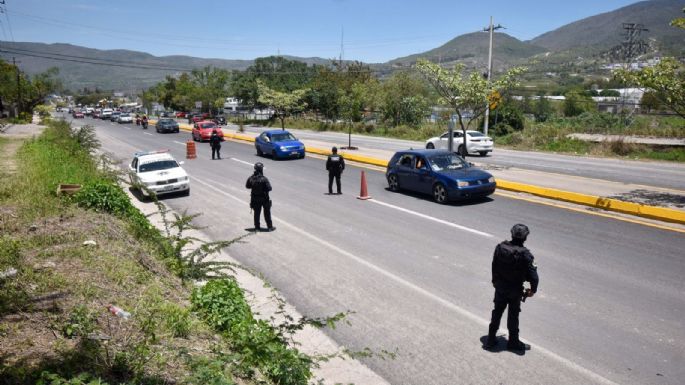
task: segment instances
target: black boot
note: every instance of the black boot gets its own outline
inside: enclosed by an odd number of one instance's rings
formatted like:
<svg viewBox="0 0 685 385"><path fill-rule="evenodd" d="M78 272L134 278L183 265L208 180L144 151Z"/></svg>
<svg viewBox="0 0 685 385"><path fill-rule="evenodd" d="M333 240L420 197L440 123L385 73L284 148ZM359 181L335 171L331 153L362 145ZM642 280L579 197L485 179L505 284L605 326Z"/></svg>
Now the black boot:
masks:
<svg viewBox="0 0 685 385"><path fill-rule="evenodd" d="M523 351L530 350L530 345L524 343L519 340L518 337L512 338L510 336L507 346L507 350L514 351Z"/></svg>

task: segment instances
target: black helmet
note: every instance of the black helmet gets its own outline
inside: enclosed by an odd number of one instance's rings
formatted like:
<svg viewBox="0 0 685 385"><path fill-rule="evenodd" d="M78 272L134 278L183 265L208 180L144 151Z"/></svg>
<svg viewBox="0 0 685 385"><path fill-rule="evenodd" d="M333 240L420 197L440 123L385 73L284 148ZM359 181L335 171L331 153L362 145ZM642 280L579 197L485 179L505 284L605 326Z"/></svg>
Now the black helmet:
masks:
<svg viewBox="0 0 685 385"><path fill-rule="evenodd" d="M528 227L526 225L522 224L515 224L511 229L512 240L526 240L530 232Z"/></svg>
<svg viewBox="0 0 685 385"><path fill-rule="evenodd" d="M333 146L335 147L332 147L332 153L336 154L338 150L337 147Z"/></svg>
<svg viewBox="0 0 685 385"><path fill-rule="evenodd" d="M254 164L254 170L261 173L263 172L264 165L260 162L258 162Z"/></svg>

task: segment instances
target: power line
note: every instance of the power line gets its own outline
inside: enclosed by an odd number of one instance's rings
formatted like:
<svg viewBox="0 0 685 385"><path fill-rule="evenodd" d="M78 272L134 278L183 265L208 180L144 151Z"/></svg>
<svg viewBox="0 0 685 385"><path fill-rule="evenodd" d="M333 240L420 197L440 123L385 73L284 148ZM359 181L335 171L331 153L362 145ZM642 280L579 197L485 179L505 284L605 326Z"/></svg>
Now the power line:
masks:
<svg viewBox="0 0 685 385"><path fill-rule="evenodd" d="M2 0L2 3L0 4L4 5L3 9L9 32L10 32L10 36L13 42L15 41L14 38L8 13L7 4L6 6L5 0Z"/></svg>
<svg viewBox="0 0 685 385"><path fill-rule="evenodd" d="M13 49L1 48L0 53L7 53L25 56L49 59L51 60L73 62L85 64L99 65L117 67L141 69L161 70L189 72L193 69L183 68L164 67L158 66L160 67L146 65L126 64L122 64L103 62L88 61L79 59L73 59L66 57L58 57L50 56L50 54L38 54L21 52L12 50Z"/></svg>
<svg viewBox="0 0 685 385"><path fill-rule="evenodd" d="M105 59L82 56L62 54L50 52L44 52L32 50L10 47L5 47L0 49L0 54L1 52L32 57L44 58L52 60L74 62L85 64L103 65L108 66L130 68L177 71L186 72L190 72L194 69L188 68L182 68L156 64L151 64L127 61L111 59ZM301 71L276 71L270 72L256 71L252 70L251 73L259 75L302 74L306 72L306 68ZM353 73L378 72L369 68L368 70L353 70L347 69L346 72ZM321 65L317 66L327 68L327 66ZM308 67L307 69L315 68L314 66Z"/></svg>

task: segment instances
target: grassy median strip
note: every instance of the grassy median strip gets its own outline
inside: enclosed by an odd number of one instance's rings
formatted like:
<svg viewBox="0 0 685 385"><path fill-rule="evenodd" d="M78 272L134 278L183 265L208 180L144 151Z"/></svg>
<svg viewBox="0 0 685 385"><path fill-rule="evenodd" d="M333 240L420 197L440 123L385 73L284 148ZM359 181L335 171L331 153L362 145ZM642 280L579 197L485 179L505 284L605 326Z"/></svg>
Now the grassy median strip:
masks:
<svg viewBox="0 0 685 385"><path fill-rule="evenodd" d="M311 375L312 359L288 347L279 333L266 322L255 320L240 290L233 280L218 280L195 292L191 305L192 281L184 278L189 266L176 259L175 244L153 226L133 205L117 183L117 175L102 166L103 160L93 156L91 152L97 145L89 129L74 130L63 122L49 122L42 136L24 141L16 153L4 153L3 166L11 162L17 167L0 167L0 283L0 383L23 384L249 384L259 383L306 384ZM60 183L80 184L84 187L72 197L55 194ZM9 148L11 140L1 139L0 149ZM230 326L216 320L221 318L232 321ZM216 338L217 331L225 338Z"/></svg>

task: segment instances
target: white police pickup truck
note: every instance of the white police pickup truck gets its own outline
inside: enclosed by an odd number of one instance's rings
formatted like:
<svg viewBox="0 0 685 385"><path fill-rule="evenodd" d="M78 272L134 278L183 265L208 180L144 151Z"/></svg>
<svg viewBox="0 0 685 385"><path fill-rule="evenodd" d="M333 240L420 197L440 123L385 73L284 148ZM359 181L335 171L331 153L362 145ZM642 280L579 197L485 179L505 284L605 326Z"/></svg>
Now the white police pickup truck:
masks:
<svg viewBox="0 0 685 385"><path fill-rule="evenodd" d="M180 166L184 162L177 162L167 150L136 152L132 161L129 167L131 183L135 186L142 185L141 192L147 195L151 192L157 195L179 192L187 196L190 192L190 184L189 178L185 170Z"/></svg>

